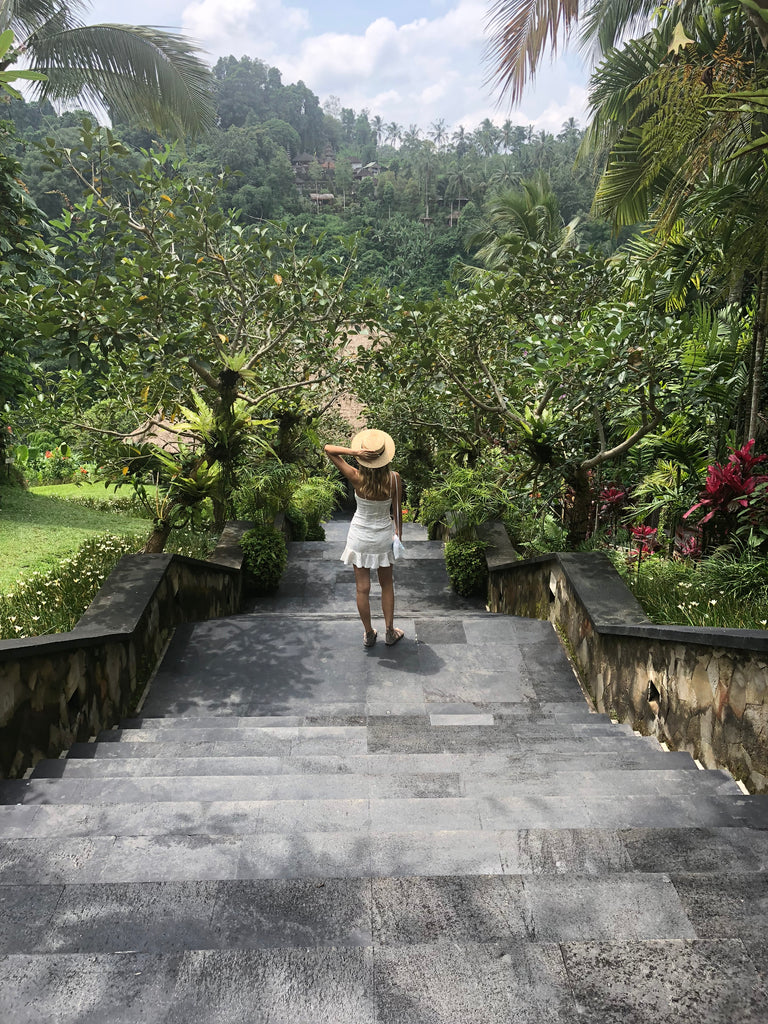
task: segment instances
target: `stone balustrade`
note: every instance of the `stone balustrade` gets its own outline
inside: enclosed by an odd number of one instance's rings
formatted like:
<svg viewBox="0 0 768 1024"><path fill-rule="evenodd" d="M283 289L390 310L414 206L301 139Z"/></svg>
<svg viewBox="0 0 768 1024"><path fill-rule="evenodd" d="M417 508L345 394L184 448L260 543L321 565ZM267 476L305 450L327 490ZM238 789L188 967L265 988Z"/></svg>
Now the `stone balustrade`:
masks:
<svg viewBox="0 0 768 1024"><path fill-rule="evenodd" d="M0 642L0 777L18 777L42 758L54 758L72 745L117 724L137 703L162 654L174 628L181 623L231 615L239 610L242 588L240 536L251 524L233 523L226 528L210 561L202 561L169 554L124 556L74 629L67 633Z"/></svg>
<svg viewBox="0 0 768 1024"><path fill-rule="evenodd" d="M567 647L580 680L598 710L664 742L674 749L688 751L706 767L725 767L752 792L768 792L768 631L712 629L657 625L650 622L606 556L599 553L559 553L519 561L500 524L489 524L484 531L489 569L488 605L491 611L552 620Z"/></svg>

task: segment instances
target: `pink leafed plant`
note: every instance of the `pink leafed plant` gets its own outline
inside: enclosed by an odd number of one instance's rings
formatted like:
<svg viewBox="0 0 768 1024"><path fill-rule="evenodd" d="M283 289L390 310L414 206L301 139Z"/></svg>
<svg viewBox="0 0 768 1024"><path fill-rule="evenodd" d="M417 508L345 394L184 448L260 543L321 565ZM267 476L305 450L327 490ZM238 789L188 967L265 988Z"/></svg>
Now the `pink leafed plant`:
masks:
<svg viewBox="0 0 768 1024"><path fill-rule="evenodd" d="M768 475L755 473L755 468L766 460L768 456L752 454L755 442L753 438L741 448L732 452L726 464L716 464L709 465L704 489L699 493L699 501L684 514L683 518L686 519L699 509L707 510L700 523L705 524L717 514L732 515L749 506L751 497L759 485L768 481Z"/></svg>

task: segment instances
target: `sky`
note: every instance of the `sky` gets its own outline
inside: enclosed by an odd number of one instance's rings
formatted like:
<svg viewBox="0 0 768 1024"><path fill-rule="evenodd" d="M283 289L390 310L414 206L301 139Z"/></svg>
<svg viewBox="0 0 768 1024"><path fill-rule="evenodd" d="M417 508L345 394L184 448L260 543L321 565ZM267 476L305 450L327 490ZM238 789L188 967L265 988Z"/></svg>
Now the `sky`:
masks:
<svg viewBox="0 0 768 1024"><path fill-rule="evenodd" d="M508 118L513 122L557 133L569 116L586 125L587 71L576 53L543 64L534 86L514 110L486 83L490 68L483 56L488 0L355 0L346 4L315 0L294 4L287 0L93 0L84 20L92 24L105 22L156 25L181 30L198 43L212 64L220 56L251 56L280 69L284 85L301 80L324 102L337 96L342 105L404 126L417 125L424 133L439 119L452 131L460 125L471 131L487 116L498 125Z"/></svg>

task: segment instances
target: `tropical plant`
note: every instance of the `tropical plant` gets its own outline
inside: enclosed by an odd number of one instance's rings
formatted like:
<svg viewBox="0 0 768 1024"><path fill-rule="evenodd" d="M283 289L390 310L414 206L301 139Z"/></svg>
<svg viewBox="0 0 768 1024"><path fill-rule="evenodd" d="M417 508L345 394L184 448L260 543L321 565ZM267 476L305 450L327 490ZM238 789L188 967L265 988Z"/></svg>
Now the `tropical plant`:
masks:
<svg viewBox="0 0 768 1024"><path fill-rule="evenodd" d="M0 70L0 89L15 98L20 99L22 95L10 83L21 80L34 81L44 81L46 76L40 72L27 69ZM0 32L0 65L13 48L14 35L10 28Z"/></svg>
<svg viewBox="0 0 768 1024"><path fill-rule="evenodd" d="M113 444L127 433L101 422L89 425L83 392L91 396L95 387L127 393L137 425L173 419L175 431L196 441L195 455L184 455L183 466L156 449L153 453L153 484L172 483L172 497L151 495L161 542L169 521L163 514L174 507L183 521L194 495L213 499L217 523L223 522L246 453L275 440L281 458L294 451L296 423L304 434L317 406L325 406L338 387L347 339L356 329L362 309L370 313L371 299L353 300L346 283L353 264L350 249L322 262L305 242L303 230L289 231L273 225L244 228L217 207L217 183L186 176L172 148L145 154L138 170L119 166L127 153L112 132L83 125L83 155L50 147L49 155L70 170L87 197L54 223L57 264L49 269L49 281L34 293L18 296L28 342L68 358L73 369L57 400L71 402L72 422ZM141 462L129 475L137 484L146 485ZM287 401L295 391L306 395L306 408ZM109 460L119 472L127 462L124 451ZM91 178L92 165L100 166L98 188Z"/></svg>
<svg viewBox="0 0 768 1024"><path fill-rule="evenodd" d="M495 467L487 465L475 469L457 467L449 473L442 483L422 491L419 507L419 518L424 525L432 529L438 524L445 524L454 536L462 540L469 540L474 538L476 527L489 520L499 518L503 515L508 501L508 493L500 483L492 477Z"/></svg>
<svg viewBox="0 0 768 1024"><path fill-rule="evenodd" d="M454 539L448 541L445 546L445 554L446 568L454 590L460 595L467 597L484 595L487 587L488 574L484 544L476 540Z"/></svg>
<svg viewBox="0 0 768 1024"><path fill-rule="evenodd" d="M536 177L521 181L519 189L505 191L493 196L486 202L480 224L467 238L467 247L485 270L502 271L510 265L527 245L538 245L559 252L575 244L576 219L567 225L563 224L557 199L545 174L541 171ZM478 277L478 269L467 268L471 277Z"/></svg>
<svg viewBox="0 0 768 1024"><path fill-rule="evenodd" d="M726 540L732 532L737 536L746 534L752 547L763 543L768 535L768 503L766 491L768 475L758 472L756 468L768 459L766 455L753 455L755 441L751 440L741 448L732 452L726 464L713 464L708 467L705 486L696 503L682 517L687 519L701 509L706 512L699 521L702 526L715 519L714 524L720 539Z"/></svg>
<svg viewBox="0 0 768 1024"><path fill-rule="evenodd" d="M213 123L212 80L208 66L199 58L199 49L181 36L152 27L117 24L87 25L81 20L89 5L85 0L4 0L0 5L0 32L13 31L17 43L0 54L0 74L33 77L25 72L8 70L22 58L34 76L33 93L37 98L96 106L124 119L142 122L183 137Z"/></svg>
<svg viewBox="0 0 768 1024"><path fill-rule="evenodd" d="M287 548L284 536L270 524L263 523L246 532L241 539L241 547L243 552L245 565L250 577L249 588L255 593L261 595L270 593L277 589L287 561Z"/></svg>

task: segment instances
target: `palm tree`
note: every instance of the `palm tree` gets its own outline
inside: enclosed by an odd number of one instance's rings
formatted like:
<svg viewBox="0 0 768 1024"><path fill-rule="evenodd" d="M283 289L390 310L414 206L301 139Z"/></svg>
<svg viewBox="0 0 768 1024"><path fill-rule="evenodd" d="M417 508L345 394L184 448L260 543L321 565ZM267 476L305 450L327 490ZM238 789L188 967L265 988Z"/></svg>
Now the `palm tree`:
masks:
<svg viewBox="0 0 768 1024"><path fill-rule="evenodd" d="M380 142L384 133L384 125L382 117L379 115L375 115L371 121L371 128L375 135L377 147Z"/></svg>
<svg viewBox="0 0 768 1024"><path fill-rule="evenodd" d="M453 133L451 138L455 145L456 156L460 159L469 151L471 147L466 130L463 125L460 125Z"/></svg>
<svg viewBox="0 0 768 1024"><path fill-rule="evenodd" d="M468 249L476 249L475 257L483 269L468 267L467 271L470 277L482 276L485 271L504 271L526 245L545 246L559 251L574 246L577 219L564 226L560 213L558 201L545 174L540 173L537 177L521 181L519 189L511 190L495 195L486 203L483 222L467 242Z"/></svg>
<svg viewBox="0 0 768 1024"><path fill-rule="evenodd" d="M385 130L386 133L385 138L392 146L396 148L396 144L402 139L402 130L400 125L393 121L386 125Z"/></svg>
<svg viewBox="0 0 768 1024"><path fill-rule="evenodd" d="M408 149L417 149L420 141L421 131L416 124L410 124L402 139L402 144Z"/></svg>
<svg viewBox="0 0 768 1024"><path fill-rule="evenodd" d="M215 114L212 98L210 69L199 57L201 51L184 37L152 27L117 24L84 25L81 16L87 8L87 0L0 0L0 33L12 29L17 43L0 61L0 74L22 59L29 69L46 76L30 90L36 99L92 105L105 109L109 114L140 122L175 135L191 134L213 124Z"/></svg>
<svg viewBox="0 0 768 1024"><path fill-rule="evenodd" d="M674 247L687 237L692 250L706 241L713 255L696 268L696 276L713 276L706 263L715 264L724 290L734 293L733 280L745 276L752 284L752 336L747 393L744 400L744 440L755 437L760 418L768 335L768 228L765 154L759 139L765 131L765 114L744 101L751 94L763 94L768 77L768 56L758 27L743 7L731 6L728 21L717 7L702 13L689 25L693 38L682 28L679 7L668 13L653 30L610 53L594 73L590 101L594 115L585 142L608 153L606 166L595 197L595 208L611 216L616 226L651 220L658 246ZM722 259L713 254L719 246Z"/></svg>
<svg viewBox="0 0 768 1024"><path fill-rule="evenodd" d="M499 129L489 118L485 118L475 132L473 136L476 145L478 149L484 156L489 157L497 153L499 144L501 137L501 133Z"/></svg>
<svg viewBox="0 0 768 1024"><path fill-rule="evenodd" d="M448 133L445 120L441 118L431 124L429 134L436 144L438 151L442 150L448 138Z"/></svg>

